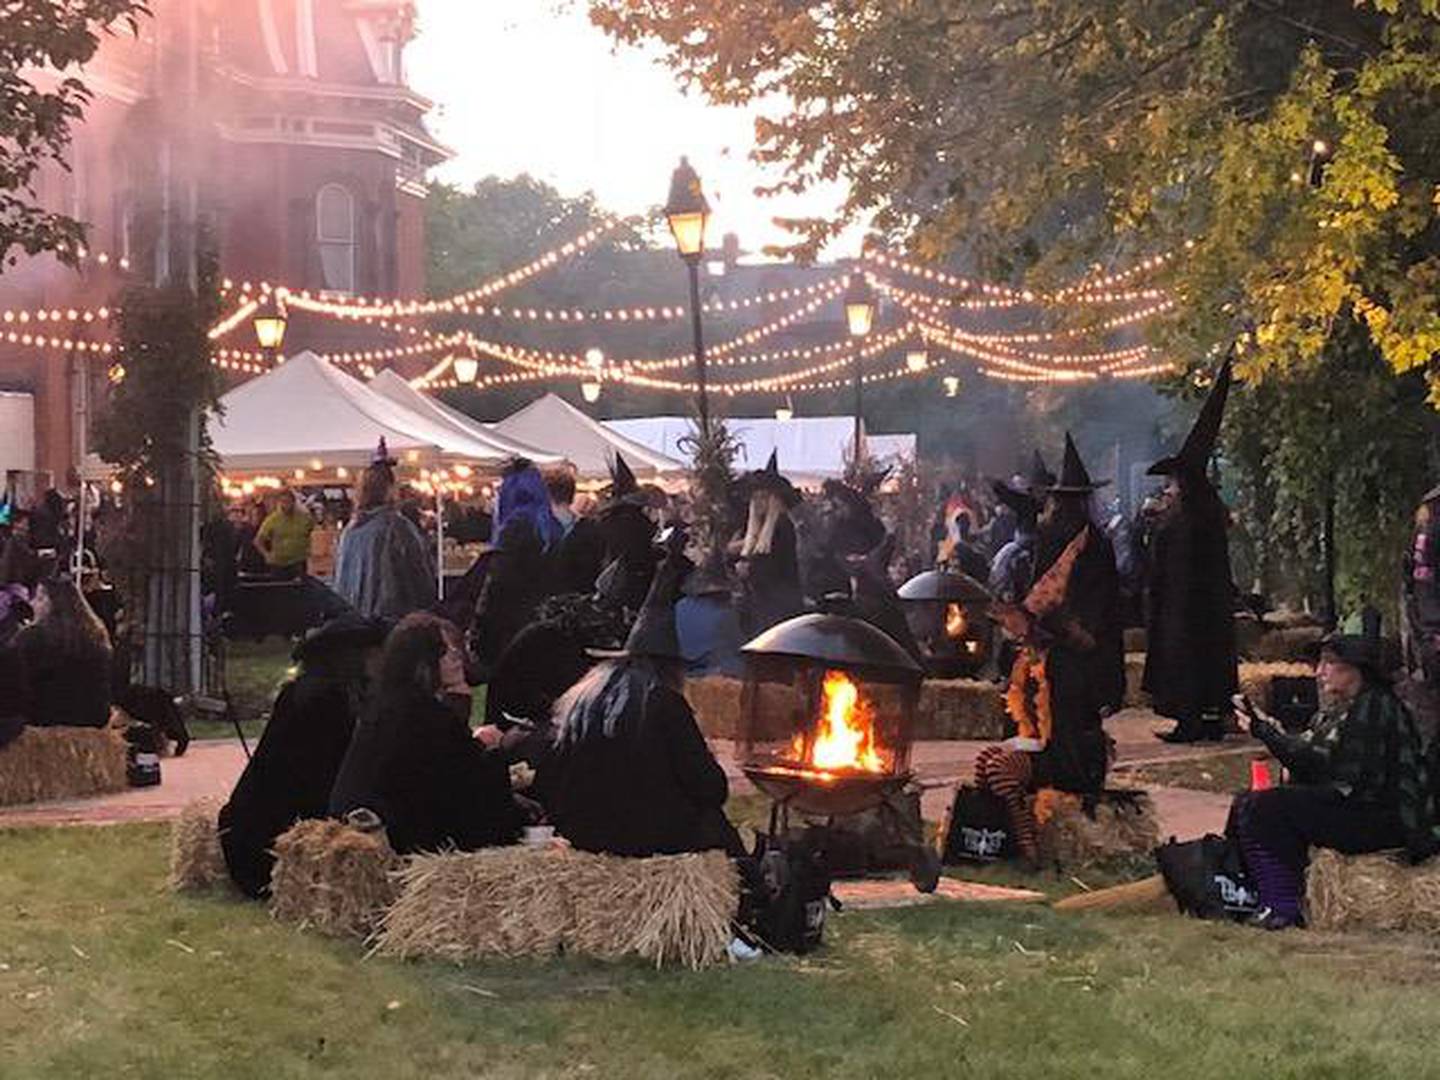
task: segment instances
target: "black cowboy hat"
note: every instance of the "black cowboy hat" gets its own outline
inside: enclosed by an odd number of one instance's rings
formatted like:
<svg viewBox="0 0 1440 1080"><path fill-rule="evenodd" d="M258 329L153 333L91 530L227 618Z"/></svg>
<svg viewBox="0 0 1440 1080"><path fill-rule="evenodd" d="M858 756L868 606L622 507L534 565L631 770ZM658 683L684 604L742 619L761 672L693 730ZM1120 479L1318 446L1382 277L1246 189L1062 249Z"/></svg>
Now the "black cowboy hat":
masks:
<svg viewBox="0 0 1440 1080"><path fill-rule="evenodd" d="M388 628L383 621L363 617L353 612L346 612L307 632L303 639L292 650L292 659L298 662L304 662L329 652L344 649L364 649L382 646L388 634Z"/></svg>
<svg viewBox="0 0 1440 1080"><path fill-rule="evenodd" d="M1219 370L1209 394L1192 428L1178 453L1155 462L1147 471L1147 475L1157 476L1184 473L1203 476L1217 444L1226 403L1233 379L1232 359L1227 357Z"/></svg>
<svg viewBox="0 0 1440 1080"><path fill-rule="evenodd" d="M998 501L1011 509L1022 522L1027 521L1033 523L1039 513L1039 500L1028 490L1020 488L999 480L993 480L991 486Z"/></svg>
<svg viewBox="0 0 1440 1080"><path fill-rule="evenodd" d="M1071 434L1066 432L1065 447L1060 474L1057 481L1044 487L1044 493L1052 495L1088 495L1108 485L1110 480L1092 481L1075 445Z"/></svg>
<svg viewBox="0 0 1440 1080"><path fill-rule="evenodd" d="M764 468L744 474L737 482L743 490L748 492L765 491L778 495L787 509L792 508L802 501L802 497L786 477L780 473L778 463L778 452L773 450Z"/></svg>

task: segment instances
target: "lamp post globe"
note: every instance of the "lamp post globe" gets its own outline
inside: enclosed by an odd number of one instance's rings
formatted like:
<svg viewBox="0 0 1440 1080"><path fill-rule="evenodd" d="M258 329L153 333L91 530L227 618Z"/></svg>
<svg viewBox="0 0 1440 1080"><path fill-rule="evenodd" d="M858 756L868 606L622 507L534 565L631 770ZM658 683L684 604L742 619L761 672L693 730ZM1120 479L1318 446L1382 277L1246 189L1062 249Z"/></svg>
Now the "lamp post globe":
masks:
<svg viewBox="0 0 1440 1080"><path fill-rule="evenodd" d="M287 319L283 304L276 298L263 303L253 319L253 325L257 342L262 350L268 354L277 354L283 343L287 327Z"/></svg>
<svg viewBox="0 0 1440 1080"><path fill-rule="evenodd" d="M874 293L864 275L860 273L853 273L850 278L843 300L846 322L850 335L854 337L863 337L869 334L873 327L876 313L876 306Z"/></svg>
<svg viewBox="0 0 1440 1080"><path fill-rule="evenodd" d="M457 381L463 384L473 384L478 376L479 361L476 357L466 354L462 354L452 357L452 370Z"/></svg>

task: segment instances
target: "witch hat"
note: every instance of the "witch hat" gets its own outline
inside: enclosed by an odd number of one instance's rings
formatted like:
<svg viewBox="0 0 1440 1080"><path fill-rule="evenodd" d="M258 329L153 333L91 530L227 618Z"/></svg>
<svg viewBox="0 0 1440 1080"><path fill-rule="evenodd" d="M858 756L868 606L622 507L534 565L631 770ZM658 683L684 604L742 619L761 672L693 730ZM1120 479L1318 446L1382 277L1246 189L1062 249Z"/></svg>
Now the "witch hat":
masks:
<svg viewBox="0 0 1440 1080"><path fill-rule="evenodd" d="M380 435L376 448L372 455L371 465L392 468L399 463L389 452L385 436Z"/></svg>
<svg viewBox="0 0 1440 1080"><path fill-rule="evenodd" d="M1092 481L1074 443L1072 436L1067 432L1061 470L1058 481L1045 487L1046 493L1054 495L1088 495L1109 484L1110 480Z"/></svg>
<svg viewBox="0 0 1440 1080"><path fill-rule="evenodd" d="M781 474L778 465L778 451L773 449L764 469L752 471L740 479L746 490L768 491L779 496L788 510L802 501L800 493L795 489L788 479Z"/></svg>
<svg viewBox="0 0 1440 1080"><path fill-rule="evenodd" d="M657 568L644 602L624 646L623 656L675 660L683 659L679 644L675 618L675 605L684 582L694 565L683 553L685 540L682 530L676 530L667 546L667 555Z"/></svg>
<svg viewBox="0 0 1440 1080"><path fill-rule="evenodd" d="M1039 450L1033 451L1029 483L1031 492L1049 487L1056 482L1056 476L1047 466Z"/></svg>
<svg viewBox="0 0 1440 1080"><path fill-rule="evenodd" d="M633 472L621 454L617 451L609 465L611 483L606 490L607 502L600 512L602 516L609 511L622 506L645 506L648 502L648 496L641 488Z"/></svg>
<svg viewBox="0 0 1440 1080"><path fill-rule="evenodd" d="M1180 451L1153 464L1147 471L1147 475L1168 475L1183 472L1203 476L1217 443L1229 391L1233 380L1232 361L1228 356L1222 365L1208 396Z"/></svg>
<svg viewBox="0 0 1440 1080"><path fill-rule="evenodd" d="M1038 516L1039 503L1032 491L994 479L992 488L998 500L1013 511L1021 524L1033 527Z"/></svg>

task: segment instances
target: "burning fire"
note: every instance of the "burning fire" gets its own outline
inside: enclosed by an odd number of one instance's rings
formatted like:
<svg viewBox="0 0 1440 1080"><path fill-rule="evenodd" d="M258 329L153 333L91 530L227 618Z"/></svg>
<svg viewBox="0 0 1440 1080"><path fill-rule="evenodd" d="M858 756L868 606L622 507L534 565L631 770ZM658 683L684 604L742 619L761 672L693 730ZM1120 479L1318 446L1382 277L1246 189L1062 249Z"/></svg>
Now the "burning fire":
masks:
<svg viewBox="0 0 1440 1080"><path fill-rule="evenodd" d="M944 627L946 636L951 640L958 640L964 637L968 629L968 622L961 604L951 602L946 606Z"/></svg>
<svg viewBox="0 0 1440 1080"><path fill-rule="evenodd" d="M823 710L807 752L804 734L796 734L792 744L793 753L808 767L822 772L847 770L884 773L890 770L888 755L876 744L872 706L860 698L859 687L841 671L827 671L822 686Z"/></svg>

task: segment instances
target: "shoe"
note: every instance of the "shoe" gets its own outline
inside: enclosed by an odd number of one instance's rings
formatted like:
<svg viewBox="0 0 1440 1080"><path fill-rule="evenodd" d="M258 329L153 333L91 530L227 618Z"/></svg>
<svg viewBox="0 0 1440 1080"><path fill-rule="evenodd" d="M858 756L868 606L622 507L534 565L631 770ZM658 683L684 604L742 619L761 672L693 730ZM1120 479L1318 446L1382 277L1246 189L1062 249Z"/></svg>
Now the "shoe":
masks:
<svg viewBox="0 0 1440 1080"><path fill-rule="evenodd" d="M1280 914L1267 907L1261 909L1246 922L1248 926L1268 931L1280 931L1295 928L1303 928L1303 920L1297 916L1293 917Z"/></svg>

